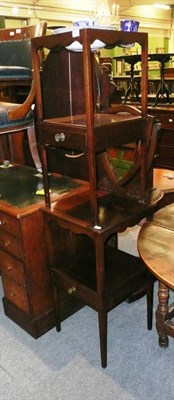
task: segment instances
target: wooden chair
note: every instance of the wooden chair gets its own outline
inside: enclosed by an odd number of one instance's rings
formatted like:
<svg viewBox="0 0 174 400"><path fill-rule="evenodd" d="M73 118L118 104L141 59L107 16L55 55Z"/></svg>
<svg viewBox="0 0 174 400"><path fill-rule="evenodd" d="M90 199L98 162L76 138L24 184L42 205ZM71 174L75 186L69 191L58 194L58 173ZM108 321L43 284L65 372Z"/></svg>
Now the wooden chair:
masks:
<svg viewBox="0 0 174 400"><path fill-rule="evenodd" d="M138 193L140 186L140 173L141 151L139 142L133 142L126 145L121 145L115 148L109 149L105 152L100 154L98 157L98 172L99 188L106 188L122 195L127 195L136 198L140 195ZM147 142L146 171L147 187L152 189L153 179L153 162L156 151L156 147L159 133L161 129L161 125L155 117L148 115L147 120L146 132ZM140 111L132 106L121 104L104 111L110 113L130 113L134 115L140 115ZM123 161L123 154L125 158ZM114 155L111 154L115 151ZM121 154L121 157L118 155Z"/></svg>
<svg viewBox="0 0 174 400"><path fill-rule="evenodd" d="M45 21L40 21L37 25L27 26L19 28L11 28L0 29L0 49L1 53L0 68L0 86L1 94L0 100L7 101L11 101L16 102L17 96L16 88L23 87L30 88L31 84L32 76L32 68L31 45L31 38L44 35L46 34L46 29L47 25ZM28 94L29 88L27 92Z"/></svg>
<svg viewBox="0 0 174 400"><path fill-rule="evenodd" d="M31 38L33 37L45 35L47 24L45 21L41 21L37 25L12 29L0 29L0 51L1 55L0 78L0 87L1 91L0 112L1 117L0 128L0 135L5 136L0 141L0 147L1 159L8 159L19 162L23 161L23 152L17 151L17 156L14 158L15 148L22 146L22 136L17 134L12 138L9 134L21 131L27 129L31 153L35 164L38 169L41 166L37 150L34 126L34 114L31 108L34 101L35 93L34 85L32 82L32 68L31 45ZM22 103L18 101L17 95L19 89L23 90ZM5 96L8 90L8 95L6 98Z"/></svg>
<svg viewBox="0 0 174 400"><path fill-rule="evenodd" d="M13 161L13 156L11 144L11 135L17 132L23 132L26 128L29 140L32 142L30 147L32 151L32 154L38 169L40 168L40 159L38 158L36 140L35 136L34 113L32 107L34 101L35 95L35 86L33 81L29 94L23 104L0 102L0 135L8 135L8 143L9 145L7 150L6 146L4 150L3 144L7 142L1 141L1 150L3 150L3 155L7 154L9 161ZM6 158L4 162L6 163Z"/></svg>

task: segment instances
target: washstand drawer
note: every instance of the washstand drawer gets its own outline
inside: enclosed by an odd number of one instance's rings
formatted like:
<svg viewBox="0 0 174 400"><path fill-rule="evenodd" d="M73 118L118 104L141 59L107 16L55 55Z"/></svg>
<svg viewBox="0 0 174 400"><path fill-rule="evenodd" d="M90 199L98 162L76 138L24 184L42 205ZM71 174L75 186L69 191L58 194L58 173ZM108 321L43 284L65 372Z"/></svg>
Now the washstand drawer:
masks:
<svg viewBox="0 0 174 400"><path fill-rule="evenodd" d="M24 258L22 244L20 240L16 237L10 234L10 233L3 230L0 230L0 248L9 254L14 256L23 261L24 261Z"/></svg>
<svg viewBox="0 0 174 400"><path fill-rule="evenodd" d="M14 257L2 251L0 251L0 267L1 273L6 275L11 279L13 279L18 283L24 286L26 285L26 281L25 276L24 266L23 262L20 261Z"/></svg>
<svg viewBox="0 0 174 400"><path fill-rule="evenodd" d="M18 218L14 218L3 212L0 212L0 232L2 229L8 231L10 233L14 233L12 234L16 236L19 237L21 236L20 222L16 219Z"/></svg>
<svg viewBox="0 0 174 400"><path fill-rule="evenodd" d="M86 149L86 133L84 132L82 127L81 131L76 131L75 127L74 130L66 128L57 127L52 124L47 124L43 123L41 126L40 132L40 136L39 141L43 144L55 147L67 149L75 149L78 151L85 151Z"/></svg>
<svg viewBox="0 0 174 400"><path fill-rule="evenodd" d="M25 288L14 281L10 279L4 275L2 275L2 279L3 285L4 294L5 298L12 302L14 304L25 312L28 313L29 313L29 306L27 292Z"/></svg>
<svg viewBox="0 0 174 400"><path fill-rule="evenodd" d="M159 120L160 118L160 123L161 123L163 128L174 130L174 113L172 114L168 114L162 115L161 113Z"/></svg>

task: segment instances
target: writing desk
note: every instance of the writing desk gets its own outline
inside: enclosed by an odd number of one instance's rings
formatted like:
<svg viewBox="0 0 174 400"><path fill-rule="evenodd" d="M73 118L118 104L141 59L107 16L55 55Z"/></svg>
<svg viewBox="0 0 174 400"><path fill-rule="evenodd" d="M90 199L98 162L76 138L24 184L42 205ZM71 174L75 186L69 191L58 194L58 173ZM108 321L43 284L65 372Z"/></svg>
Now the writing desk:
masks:
<svg viewBox="0 0 174 400"><path fill-rule="evenodd" d="M5 169L1 163L0 168L0 267L4 294L3 303L5 314L17 324L35 338L39 337L55 326L55 322L52 287L48 267L48 257L49 247L46 238L46 234L44 220L41 208L44 204L44 196L41 194L43 189L43 179L36 169L24 166L12 165ZM87 189L88 184L64 176L52 175L49 177L51 186L51 201L66 197L67 194L80 192ZM61 320L65 319L81 306L77 301L62 296L62 303Z"/></svg>

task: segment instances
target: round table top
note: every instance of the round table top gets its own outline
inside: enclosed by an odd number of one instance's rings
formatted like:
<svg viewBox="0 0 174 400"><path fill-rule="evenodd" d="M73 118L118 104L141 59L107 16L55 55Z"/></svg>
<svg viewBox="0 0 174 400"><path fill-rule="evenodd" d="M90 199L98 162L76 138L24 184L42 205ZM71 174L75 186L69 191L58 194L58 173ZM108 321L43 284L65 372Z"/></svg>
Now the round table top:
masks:
<svg viewBox="0 0 174 400"><path fill-rule="evenodd" d="M172 203L162 208L155 213L154 213L153 217L152 222L161 227L174 231L174 203ZM174 242L173 244L173 250L174 248Z"/></svg>
<svg viewBox="0 0 174 400"><path fill-rule="evenodd" d="M141 257L144 262L149 269L156 277L159 280L174 290L174 202L156 212L153 217L152 221L146 222L140 230L138 237L138 250Z"/></svg>
<svg viewBox="0 0 174 400"><path fill-rule="evenodd" d="M167 193L174 192L174 170L159 168L154 168L153 171L153 179L154 187L158 188L158 189L162 190L163 193Z"/></svg>

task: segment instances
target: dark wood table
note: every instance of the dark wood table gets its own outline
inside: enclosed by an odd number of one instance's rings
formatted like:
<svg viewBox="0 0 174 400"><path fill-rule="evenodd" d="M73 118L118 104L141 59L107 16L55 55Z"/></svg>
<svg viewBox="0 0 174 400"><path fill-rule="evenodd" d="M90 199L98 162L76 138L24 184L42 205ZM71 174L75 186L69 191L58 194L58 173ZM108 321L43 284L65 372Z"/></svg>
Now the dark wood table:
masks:
<svg viewBox="0 0 174 400"><path fill-rule="evenodd" d="M154 168L153 171L153 182L154 188L158 188L163 194L163 196L159 202L159 207L161 208L170 204L174 202L174 171L170 169L160 168Z"/></svg>
<svg viewBox="0 0 174 400"><path fill-rule="evenodd" d="M172 321L174 314L174 303L169 305L169 293L170 289L174 289L174 202L158 211L154 215L152 220L144 224L141 229L138 238L138 249L141 257L146 265L152 273L159 280L158 301L158 306L156 312L156 327L159 337L159 343L160 347L168 347L168 336L174 337L174 325Z"/></svg>

